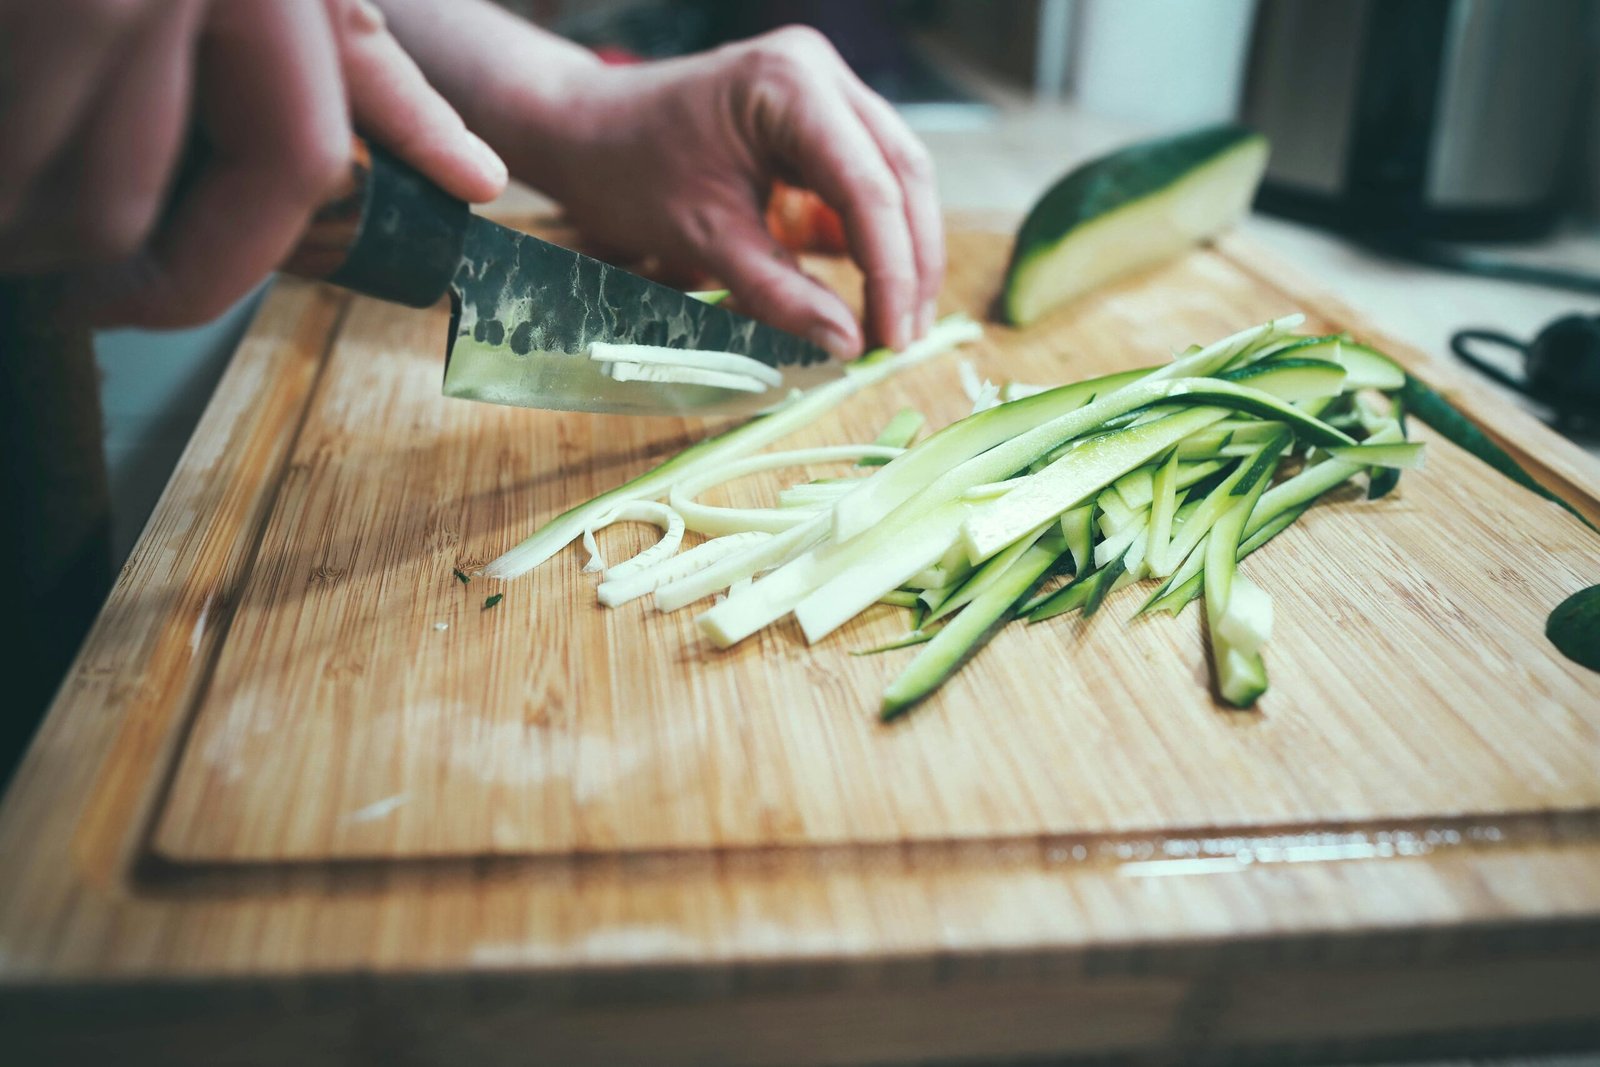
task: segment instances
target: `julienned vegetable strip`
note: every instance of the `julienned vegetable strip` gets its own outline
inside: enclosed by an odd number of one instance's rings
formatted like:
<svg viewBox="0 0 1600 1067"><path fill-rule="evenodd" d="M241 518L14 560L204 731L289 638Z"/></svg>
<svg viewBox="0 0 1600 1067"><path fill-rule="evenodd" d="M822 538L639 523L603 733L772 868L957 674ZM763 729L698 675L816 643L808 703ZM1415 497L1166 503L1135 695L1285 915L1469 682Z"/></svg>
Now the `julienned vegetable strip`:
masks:
<svg viewBox="0 0 1600 1067"><path fill-rule="evenodd" d="M672 348L660 346L595 342L589 346L590 359L604 363L622 363L705 370L752 378L769 386L777 387L783 384L781 372L751 357L734 353Z"/></svg>
<svg viewBox="0 0 1600 1067"><path fill-rule="evenodd" d="M853 395L897 373L941 355L982 335L981 327L969 317L957 314L946 317L934 326L925 337L898 354L880 350L857 361L842 378L803 392L778 408L700 442L643 475L555 517L514 548L489 563L482 571L486 577L507 579L516 577L539 565L581 534L596 516L625 501L658 499L683 477L716 467L732 457L747 455L806 426Z"/></svg>
<svg viewBox="0 0 1600 1067"><path fill-rule="evenodd" d="M908 632L871 653L923 646L885 693L880 714L895 717L931 695L1012 618L1037 623L1075 610L1091 617L1114 592L1148 577L1165 578L1140 611L1177 611L1204 591L1214 679L1221 699L1244 708L1267 691L1265 656L1274 620L1271 596L1239 569L1240 561L1283 532L1323 494L1361 472L1382 487L1422 462L1422 445L1405 441L1395 410L1371 397L1407 381L1392 360L1345 337L1297 337L1292 316L1185 350L1170 363L1046 389L986 389L974 412L916 443L922 416L902 411L874 442L753 455L760 447L810 422L859 389L977 334L967 320L945 320L939 336L899 355L883 353L862 361L845 380L797 397L777 412L708 440L614 491L564 514L488 569L489 574L519 573L577 535L619 518L641 518L675 528L713 537L675 557L659 545L607 573L598 595L609 606L654 593L656 609L669 612L710 598L697 624L709 641L725 648L792 614L807 642L819 642L864 612L911 611ZM695 498L713 486L762 470L851 462L854 471L792 484L777 501L714 507ZM1056 574L1072 575L1055 593L1035 592Z"/></svg>

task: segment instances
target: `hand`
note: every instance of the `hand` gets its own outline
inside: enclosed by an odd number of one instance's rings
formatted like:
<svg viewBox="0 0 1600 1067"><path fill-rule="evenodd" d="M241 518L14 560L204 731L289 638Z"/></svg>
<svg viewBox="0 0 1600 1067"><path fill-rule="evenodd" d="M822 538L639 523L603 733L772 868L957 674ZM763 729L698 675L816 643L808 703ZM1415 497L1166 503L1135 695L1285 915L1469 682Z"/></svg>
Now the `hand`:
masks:
<svg viewBox="0 0 1600 1067"><path fill-rule="evenodd" d="M489 200L504 187L505 166L431 88L365 0L284 3L270 0L0 0L0 273L68 272L94 320L164 328L213 318L285 259L311 215L349 163L353 123L456 195L469 200ZM205 156L169 204L192 121L205 142Z"/></svg>
<svg viewBox="0 0 1600 1067"><path fill-rule="evenodd" d="M543 116L539 128L519 143L503 138L498 143L516 171L558 199L578 226L608 247L635 254L655 253L672 266L698 266L724 281L751 314L816 341L841 356L858 354L864 345L860 327L838 295L801 272L793 258L767 233L762 215L774 176L813 189L842 216L852 255L865 272L866 322L875 341L901 348L930 326L944 268L943 234L932 168L927 152L887 103L860 83L821 34L797 26L693 57L627 67L590 67L553 119L548 101L501 102Z"/></svg>

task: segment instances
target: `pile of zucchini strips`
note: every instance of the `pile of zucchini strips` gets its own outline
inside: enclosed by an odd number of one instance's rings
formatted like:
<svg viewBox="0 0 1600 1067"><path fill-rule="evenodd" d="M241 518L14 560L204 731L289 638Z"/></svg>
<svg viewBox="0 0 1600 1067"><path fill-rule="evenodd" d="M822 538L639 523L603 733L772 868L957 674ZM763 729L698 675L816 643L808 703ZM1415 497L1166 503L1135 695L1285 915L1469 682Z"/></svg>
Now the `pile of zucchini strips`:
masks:
<svg viewBox="0 0 1600 1067"><path fill-rule="evenodd" d="M1176 613L1202 597L1216 691L1227 703L1248 708L1268 689L1262 649L1273 628L1272 600L1238 565L1330 491L1361 475L1374 499L1393 489L1401 469L1420 467L1422 445L1406 441L1400 413L1387 397L1404 386L1405 374L1390 358L1345 336L1301 336L1301 316L1278 319L1180 354L1170 362L1049 388L1015 385L977 389L973 413L917 441L924 419L914 411L900 412L875 441L784 452L759 452L876 382L979 337L978 325L953 315L908 350L865 357L844 378L794 396L777 410L699 443L632 481L563 514L483 571L491 578L515 578L579 537L591 548L590 569L604 572L597 596L608 607L649 595L662 612L702 604L697 626L706 639L724 649L793 614L807 642L816 643L879 602L903 607L909 615L906 635L871 653L916 646L910 662L882 694L881 717L895 718L931 695L1009 621L1037 624L1073 612L1094 615L1110 593L1145 579L1156 583L1138 611ZM797 467L795 485L761 506L713 506L696 499L711 487L753 472ZM661 540L629 560L607 566L594 545L593 531L622 520L660 525ZM808 479L803 467L855 463L843 477ZM1038 626L1036 639L1051 640L1050 626ZM683 550L688 532L705 539Z"/></svg>

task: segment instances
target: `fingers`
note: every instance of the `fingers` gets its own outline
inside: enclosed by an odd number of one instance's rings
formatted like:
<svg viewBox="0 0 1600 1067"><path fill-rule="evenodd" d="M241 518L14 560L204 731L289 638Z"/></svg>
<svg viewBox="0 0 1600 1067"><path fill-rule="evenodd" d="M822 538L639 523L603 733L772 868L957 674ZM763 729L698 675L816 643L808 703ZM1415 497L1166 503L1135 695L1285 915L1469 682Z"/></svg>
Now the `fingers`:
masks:
<svg viewBox="0 0 1600 1067"><path fill-rule="evenodd" d="M96 303L99 320L155 327L181 326L214 317L253 287L287 256L314 210L348 165L351 141L336 43L321 5L285 4L272 0L227 0L208 9L197 67L197 99L210 153L204 168L146 251L126 264L82 278L82 292Z"/></svg>
<svg viewBox="0 0 1600 1067"><path fill-rule="evenodd" d="M792 162L806 184L841 214L852 255L865 274L866 320L871 334L877 341L900 349L911 342L915 325L914 311L918 290L914 254L900 185L877 146L840 91L816 93L805 99L795 125Z"/></svg>
<svg viewBox="0 0 1600 1067"><path fill-rule="evenodd" d="M753 204L698 205L683 222L698 259L733 292L743 310L774 326L805 337L839 358L852 358L863 350L861 331L851 311L835 292L803 273L790 254L772 239Z"/></svg>
<svg viewBox="0 0 1600 1067"><path fill-rule="evenodd" d="M902 149L898 134L892 140L894 158L910 175L917 171L915 205L910 202L905 182L846 89L853 79L825 39L811 31L787 30L762 38L750 52L747 93L754 137L770 149L780 167L792 170L842 216L852 255L865 274L866 318L870 334L881 343L903 348L917 333L918 321L937 283L923 281L919 261L934 259L934 253L921 251L910 220L914 213L920 229L926 230L926 187L932 175L921 176L917 156ZM898 123L873 114L873 125L895 134ZM932 248L940 243L931 234L921 240Z"/></svg>
<svg viewBox="0 0 1600 1067"><path fill-rule="evenodd" d="M380 11L367 0L327 0L329 16L336 33L350 108L358 130L428 176L450 194L470 202L490 201L503 191L507 180L507 166L485 142L468 130L458 113L430 86L421 71L388 30Z"/></svg>
<svg viewBox="0 0 1600 1067"><path fill-rule="evenodd" d="M942 286L945 267L945 250L942 218L932 161L926 149L886 101L850 75L846 84L846 91L858 115L869 130L899 182L912 244L918 282L915 319L917 336L931 328L937 312L937 298Z"/></svg>
<svg viewBox="0 0 1600 1067"><path fill-rule="evenodd" d="M0 11L0 272L45 271L88 259L108 259L127 253L147 231L177 150L168 132L182 121L181 87L186 75L184 34L192 31L192 2L165 4L113 3L106 0L63 0L58 4L10 4ZM104 119L109 110L145 115L151 126L150 137L124 137ZM98 197L99 192L123 171L132 176L131 196Z"/></svg>
<svg viewBox="0 0 1600 1067"><path fill-rule="evenodd" d="M71 191L78 204L79 232L94 234L80 245L79 251L115 260L133 255L154 229L165 204L186 137L193 70L191 43L199 21L199 4L189 2L168 4L129 53L121 70L79 134L78 175Z"/></svg>

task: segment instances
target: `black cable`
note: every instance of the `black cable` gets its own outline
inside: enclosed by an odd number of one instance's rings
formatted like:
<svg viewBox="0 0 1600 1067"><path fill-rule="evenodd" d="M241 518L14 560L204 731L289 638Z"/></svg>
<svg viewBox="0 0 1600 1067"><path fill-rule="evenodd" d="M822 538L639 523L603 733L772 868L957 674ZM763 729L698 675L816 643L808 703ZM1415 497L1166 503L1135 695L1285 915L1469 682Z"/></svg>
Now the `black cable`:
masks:
<svg viewBox="0 0 1600 1067"><path fill-rule="evenodd" d="M1449 342L1452 350L1459 358L1488 377L1525 395L1531 395L1522 379L1514 378L1499 367L1483 359L1468 347L1468 342L1488 342L1510 349L1523 356L1526 351L1525 345L1513 338L1497 331L1482 329L1464 329L1454 333Z"/></svg>

